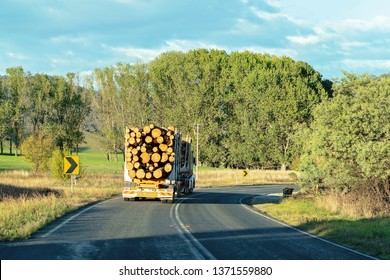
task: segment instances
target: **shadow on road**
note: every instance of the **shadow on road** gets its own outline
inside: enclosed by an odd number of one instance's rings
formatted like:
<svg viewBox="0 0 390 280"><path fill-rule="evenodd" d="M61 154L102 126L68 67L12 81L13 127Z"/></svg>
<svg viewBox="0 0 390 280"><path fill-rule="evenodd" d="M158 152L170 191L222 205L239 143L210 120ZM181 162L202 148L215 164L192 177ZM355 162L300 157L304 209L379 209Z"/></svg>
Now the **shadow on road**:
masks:
<svg viewBox="0 0 390 280"><path fill-rule="evenodd" d="M15 260L19 259L28 260L135 260L190 260L194 258L186 243L176 234L171 235L149 236L128 238L76 240L66 242L53 240L46 243L34 242L22 242L8 246L0 245L0 260ZM317 240L285 227L270 226L243 230L205 231L193 234L197 240L203 244L217 259L244 260L254 259L259 260L302 260L321 259L325 260L338 259L367 259L365 257Z"/></svg>

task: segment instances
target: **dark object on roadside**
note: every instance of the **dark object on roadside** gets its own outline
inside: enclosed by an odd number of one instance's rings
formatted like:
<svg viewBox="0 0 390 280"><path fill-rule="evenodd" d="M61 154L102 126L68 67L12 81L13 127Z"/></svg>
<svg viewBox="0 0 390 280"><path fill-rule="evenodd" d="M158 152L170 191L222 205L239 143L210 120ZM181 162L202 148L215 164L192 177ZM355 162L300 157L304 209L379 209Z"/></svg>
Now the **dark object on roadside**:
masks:
<svg viewBox="0 0 390 280"><path fill-rule="evenodd" d="M294 188L288 187L287 187L283 189L283 197L288 197L292 196Z"/></svg>

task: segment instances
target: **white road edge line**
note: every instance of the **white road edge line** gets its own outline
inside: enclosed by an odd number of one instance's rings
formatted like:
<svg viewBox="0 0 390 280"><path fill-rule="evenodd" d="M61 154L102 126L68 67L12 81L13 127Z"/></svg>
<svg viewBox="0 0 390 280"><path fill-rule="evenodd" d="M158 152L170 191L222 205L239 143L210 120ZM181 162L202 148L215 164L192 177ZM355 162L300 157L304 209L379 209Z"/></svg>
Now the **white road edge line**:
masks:
<svg viewBox="0 0 390 280"><path fill-rule="evenodd" d="M80 215L89 210L107 201L108 200L104 200L89 207L81 211L70 217L63 222L52 229L40 237L44 238L48 237L50 235L55 232L62 227Z"/></svg>
<svg viewBox="0 0 390 280"><path fill-rule="evenodd" d="M197 259L203 260L205 259L216 260L216 258L196 239L186 227L181 220L179 216L178 210L180 205L185 199L186 198L182 199L179 199L171 208L170 215L172 219L176 225L175 226L176 230L181 234L180 236L182 237L193 253ZM192 198L202 194L192 195L191 198Z"/></svg>
<svg viewBox="0 0 390 280"><path fill-rule="evenodd" d="M320 237L301 230L285 223L263 214L260 212L251 208L251 207L246 204L245 205L242 201L247 198L251 197L252 196L247 196L240 199L240 204L248 210L262 217L294 230L311 237L322 241L335 246L349 251L362 256L375 260L379 260L379 259L360 252L350 248L341 245L325 239Z"/></svg>

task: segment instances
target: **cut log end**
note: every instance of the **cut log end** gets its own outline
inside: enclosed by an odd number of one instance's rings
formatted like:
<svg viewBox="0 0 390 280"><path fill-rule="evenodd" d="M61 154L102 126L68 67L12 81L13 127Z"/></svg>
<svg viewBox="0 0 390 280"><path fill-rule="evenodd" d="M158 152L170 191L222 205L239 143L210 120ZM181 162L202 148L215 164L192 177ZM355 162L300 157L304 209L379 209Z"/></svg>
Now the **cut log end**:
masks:
<svg viewBox="0 0 390 280"><path fill-rule="evenodd" d="M164 170L163 168L159 168L153 171L153 177L157 179L159 179L163 177L164 175Z"/></svg>

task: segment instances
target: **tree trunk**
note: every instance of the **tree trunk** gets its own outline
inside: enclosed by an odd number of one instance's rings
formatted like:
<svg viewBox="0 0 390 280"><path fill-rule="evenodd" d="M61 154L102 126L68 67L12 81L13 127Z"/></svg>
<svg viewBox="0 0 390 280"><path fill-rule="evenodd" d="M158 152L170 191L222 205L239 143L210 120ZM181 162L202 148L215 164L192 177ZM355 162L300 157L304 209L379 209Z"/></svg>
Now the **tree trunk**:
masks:
<svg viewBox="0 0 390 280"><path fill-rule="evenodd" d="M159 179L163 177L164 173L164 169L163 168L159 168L153 171L153 177L157 179Z"/></svg>
<svg viewBox="0 0 390 280"><path fill-rule="evenodd" d="M154 128L151 132L152 137L155 139L156 139L161 136L162 132L161 129L157 128Z"/></svg>
<svg viewBox="0 0 390 280"><path fill-rule="evenodd" d="M171 163L167 163L164 167L164 171L167 173L170 173L168 172L172 171L172 164Z"/></svg>
<svg viewBox="0 0 390 280"><path fill-rule="evenodd" d="M132 128L126 130L125 139L126 151L125 159L127 164L127 168L129 172L129 176L135 180L150 179L162 179L172 171L175 154L173 150L174 131L173 131L151 125L140 128Z"/></svg>

